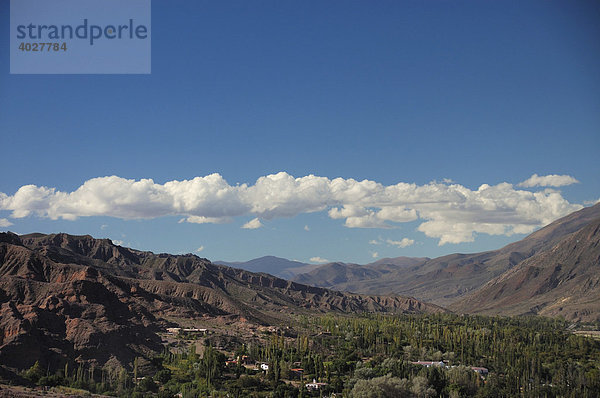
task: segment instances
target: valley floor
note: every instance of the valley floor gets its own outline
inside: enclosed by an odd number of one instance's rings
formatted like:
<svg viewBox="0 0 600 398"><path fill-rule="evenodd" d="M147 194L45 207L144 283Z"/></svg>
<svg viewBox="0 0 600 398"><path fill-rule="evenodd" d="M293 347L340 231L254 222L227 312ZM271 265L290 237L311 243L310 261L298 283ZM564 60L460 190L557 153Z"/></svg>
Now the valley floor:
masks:
<svg viewBox="0 0 600 398"><path fill-rule="evenodd" d="M161 354L148 358L137 357L130 369L89 368L83 365L66 373L61 370L49 376L39 369L30 369L20 375L39 385L62 384L112 396L129 397L294 397L490 397L597 397L600 390L600 341L571 331L566 321L536 317L511 317L459 316L451 314L417 315L371 315L353 316L332 314L320 316L296 316L291 326L259 326L232 320L212 323L206 319L202 325L183 325L182 329L161 333L165 349ZM22 393L36 394L32 389Z"/></svg>

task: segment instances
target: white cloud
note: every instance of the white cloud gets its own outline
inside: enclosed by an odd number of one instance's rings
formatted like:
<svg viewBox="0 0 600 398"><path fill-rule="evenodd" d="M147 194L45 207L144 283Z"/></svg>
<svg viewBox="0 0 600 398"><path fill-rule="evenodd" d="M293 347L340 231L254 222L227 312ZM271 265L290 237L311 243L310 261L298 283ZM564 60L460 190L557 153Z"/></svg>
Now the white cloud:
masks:
<svg viewBox="0 0 600 398"><path fill-rule="evenodd" d="M112 240L113 244L120 246L123 246L124 245L124 241L122 240Z"/></svg>
<svg viewBox="0 0 600 398"><path fill-rule="evenodd" d="M524 187L528 188L535 187L559 187L579 183L579 181L573 177L568 175L554 175L538 176L537 174L533 174L530 178L518 184L519 187Z"/></svg>
<svg viewBox="0 0 600 398"><path fill-rule="evenodd" d="M244 224L241 228L246 229L257 229L263 226L263 225L258 218L255 218Z"/></svg>
<svg viewBox="0 0 600 398"><path fill-rule="evenodd" d="M0 227L8 227L12 225L14 224L7 219L5 218L0 218Z"/></svg>
<svg viewBox="0 0 600 398"><path fill-rule="evenodd" d="M340 208L335 207L329 210L328 215L333 219L345 219L345 226L351 228L392 228L386 221L391 221L404 222L402 221L397 221L397 217L403 210L391 209L383 209L377 212L374 210L354 205L344 205ZM386 217L387 214L391 217ZM411 221L415 219L409 220L405 221Z"/></svg>
<svg viewBox="0 0 600 398"><path fill-rule="evenodd" d="M108 228L108 225L106 224L102 224L100 227L101 230L104 230Z"/></svg>
<svg viewBox="0 0 600 398"><path fill-rule="evenodd" d="M379 256L378 252L373 252L371 253L372 257L373 258L378 258Z"/></svg>
<svg viewBox="0 0 600 398"><path fill-rule="evenodd" d="M402 248L404 248L412 245L416 242L412 239L406 238L404 238L399 241L396 241L389 239L386 241L388 244Z"/></svg>
<svg viewBox="0 0 600 398"><path fill-rule="evenodd" d="M196 251L197 252L202 252L204 250L204 246L201 246L197 248Z"/></svg>
<svg viewBox="0 0 600 398"><path fill-rule="evenodd" d="M344 226L351 228L393 228L402 223L419 221L418 230L430 237L438 239L440 244L474 241L475 234L506 235L529 232L558 218L581 208L581 205L569 203L555 188L536 191L518 189L510 183L502 183L492 186L485 184L474 190L448 180L420 185L402 182L387 186L373 181L338 178L332 179L312 175L296 178L284 172L261 177L252 185L245 184L231 185L218 174L181 181L176 180L159 184L150 179L134 180L114 176L94 178L85 182L73 192L63 192L55 188L24 185L11 196L0 192L0 210L10 211L12 219L33 216L70 220L91 216L107 216L125 219L147 219L168 216L180 216L180 222L205 224L231 222L235 217L249 216L256 217L242 227L255 228L262 226L260 220L294 216L304 213L326 211L330 218L344 220ZM559 186L577 182L570 176L534 176L522 186Z"/></svg>
<svg viewBox="0 0 600 398"><path fill-rule="evenodd" d="M412 239L410 239L405 237L398 241L390 239L384 239L380 237L379 236L378 240L371 240L370 239L369 244L374 245L380 245L385 243L389 246L396 246L400 248L404 248L412 245L416 242Z"/></svg>
<svg viewBox="0 0 600 398"><path fill-rule="evenodd" d="M315 257L311 257L309 261L313 262L314 263L326 263L331 262L328 260L317 256Z"/></svg>
<svg viewBox="0 0 600 398"><path fill-rule="evenodd" d="M217 224L221 224L231 222L231 218L227 217L214 217L194 216L189 216L189 217L179 220L179 223L186 222L190 223L203 224L208 223Z"/></svg>
<svg viewBox="0 0 600 398"><path fill-rule="evenodd" d="M310 229L308 225L305 225L304 228L305 231L310 231Z"/></svg>

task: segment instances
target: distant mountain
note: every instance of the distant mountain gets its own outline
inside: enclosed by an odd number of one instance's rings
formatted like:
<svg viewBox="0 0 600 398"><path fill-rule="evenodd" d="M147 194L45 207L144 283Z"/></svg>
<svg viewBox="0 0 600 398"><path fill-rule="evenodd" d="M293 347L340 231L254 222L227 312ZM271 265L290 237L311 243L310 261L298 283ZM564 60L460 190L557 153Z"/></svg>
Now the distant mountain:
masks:
<svg viewBox="0 0 600 398"><path fill-rule="evenodd" d="M600 218L579 230L564 237L552 247L526 259L514 267L488 282L480 289L455 303L452 308L461 312L510 315L535 314L550 316L562 316L569 320L586 321L600 321Z"/></svg>
<svg viewBox="0 0 600 398"><path fill-rule="evenodd" d="M290 313L313 315L330 311L342 313L369 312L411 313L447 311L439 307L406 297L356 295L308 286L271 276L214 264L194 255L172 255L138 251L115 245L108 239L95 239L89 236L31 234L20 236L10 233L0 233L0 365L12 369L24 369L39 361L43 368L64 366L65 362L86 361L100 366L109 363L128 365L139 355L148 357L162 350L161 338L156 334L169 326L198 319L223 319L245 323L278 325L289 324Z"/></svg>
<svg viewBox="0 0 600 398"><path fill-rule="evenodd" d="M522 240L508 245L498 250L471 254L454 254L432 259L415 259L413 263L402 257L395 266L394 261L388 261L388 267L384 264L359 266L351 264L327 264L308 273L297 275L293 280L312 285L317 285L331 289L373 294L396 294L412 296L422 300L444 306L451 304L535 254L550 248L567 235L574 232L596 219L600 218L600 203L566 216L533 233Z"/></svg>
<svg viewBox="0 0 600 398"><path fill-rule="evenodd" d="M293 280L300 283L323 287L329 287L336 290L347 291L357 291L369 289L371 291L378 288L371 285L371 282L378 284L385 278L411 268L422 264L428 260L427 258L419 258L400 257L392 259L388 258L364 265L336 262L323 265L307 273L297 275Z"/></svg>
<svg viewBox="0 0 600 398"><path fill-rule="evenodd" d="M228 262L219 260L214 262L214 263L236 268L240 268L249 271L259 273L265 273L286 279L290 279L299 274L309 272L313 269L319 267L319 265L309 264L273 256L265 256L244 262Z"/></svg>

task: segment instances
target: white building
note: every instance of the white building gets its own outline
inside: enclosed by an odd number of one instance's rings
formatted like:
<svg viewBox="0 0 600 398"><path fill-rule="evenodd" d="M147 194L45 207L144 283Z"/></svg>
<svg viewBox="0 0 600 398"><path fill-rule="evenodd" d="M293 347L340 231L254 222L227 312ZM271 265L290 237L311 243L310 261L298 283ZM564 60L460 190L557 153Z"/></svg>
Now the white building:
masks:
<svg viewBox="0 0 600 398"><path fill-rule="evenodd" d="M317 383L315 379L313 379L312 383L308 383L305 385L308 391L311 391L318 390L328 385L328 383L324 383L318 382Z"/></svg>

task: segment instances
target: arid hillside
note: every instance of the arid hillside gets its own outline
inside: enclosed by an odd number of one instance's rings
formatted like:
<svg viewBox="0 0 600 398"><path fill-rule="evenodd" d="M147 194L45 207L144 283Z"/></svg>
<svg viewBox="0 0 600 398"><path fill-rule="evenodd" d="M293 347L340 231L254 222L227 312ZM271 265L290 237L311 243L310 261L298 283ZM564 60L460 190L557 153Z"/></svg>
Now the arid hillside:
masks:
<svg viewBox="0 0 600 398"><path fill-rule="evenodd" d="M38 359L43 366L60 366L68 361L85 361L103 364L109 361L126 365L139 355L149 355L162 349L161 340L157 333L178 324L177 320L226 317L260 325L286 324L292 314L312 314L330 311L341 313L370 312L411 313L446 311L439 307L406 297L357 295L308 286L270 276L213 264L209 261L190 254L179 256L138 251L115 245L109 240L63 234L44 235L36 234L19 236L11 233L0 233L0 363L8 368L19 369L31 366Z"/></svg>
<svg viewBox="0 0 600 398"><path fill-rule="evenodd" d="M482 288L453 305L453 309L460 312L487 314L493 315L498 314L509 315L536 314L548 316L562 316L566 319L580 321L600 321L600 219L565 237L551 248L526 259L516 266L485 284Z"/></svg>
<svg viewBox="0 0 600 398"><path fill-rule="evenodd" d="M573 213L550 224L519 241L510 244L500 249L486 252L466 254L457 253L431 259L425 258L408 259L403 257L396 259L388 259L365 265L334 263L324 265L308 273L297 275L293 280L303 283L338 290L374 294L392 294L405 295L443 306L449 306L498 277L532 256L550 249L567 236L600 218L600 203Z"/></svg>

